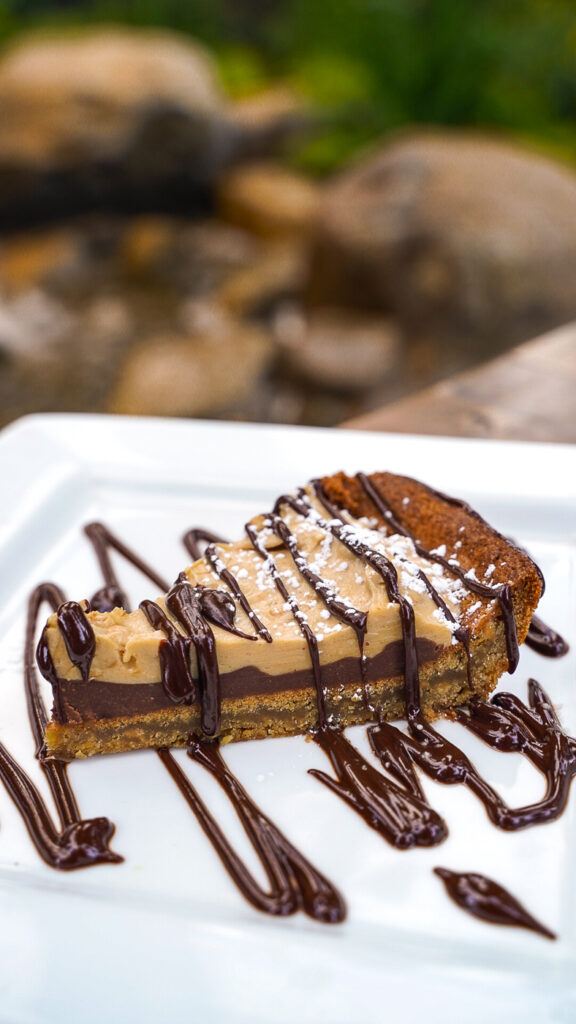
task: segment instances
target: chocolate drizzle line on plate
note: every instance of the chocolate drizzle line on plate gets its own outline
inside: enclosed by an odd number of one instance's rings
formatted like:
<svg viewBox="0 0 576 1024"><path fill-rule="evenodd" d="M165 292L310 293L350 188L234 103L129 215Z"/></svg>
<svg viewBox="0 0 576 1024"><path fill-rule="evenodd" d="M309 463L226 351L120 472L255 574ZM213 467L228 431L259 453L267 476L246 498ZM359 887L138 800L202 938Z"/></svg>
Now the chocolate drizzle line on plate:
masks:
<svg viewBox="0 0 576 1024"><path fill-rule="evenodd" d="M337 777L336 779L317 769L310 769L309 774L318 779L357 812L371 828L397 849L434 846L442 842L449 832L443 820L426 800L400 740L397 744L398 766L397 776L405 785L401 788L370 764L344 736L340 728L319 728L312 736L330 760Z"/></svg>
<svg viewBox="0 0 576 1024"><path fill-rule="evenodd" d="M287 839L272 822L257 806L223 760L217 742L202 741L191 734L187 750L188 756L207 770L218 782L230 800L264 869L270 885L269 891L263 889L236 853L177 761L168 749L160 749L157 753L196 816L201 826L236 885L250 903L259 910L272 915L286 916L301 910L317 921L325 923L338 923L344 920L346 913L345 904L337 890Z"/></svg>
<svg viewBox="0 0 576 1024"><path fill-rule="evenodd" d="M435 867L434 872L444 883L447 893L456 904L471 915L492 924L521 927L533 931L553 941L558 937L532 916L510 892L488 877L477 873L458 873L442 867Z"/></svg>
<svg viewBox="0 0 576 1024"><path fill-rule="evenodd" d="M346 916L345 904L339 892L289 841L253 801L225 763L216 740L202 740L190 735L187 755L215 777L229 798L262 864L270 883L270 891L263 889L249 871L220 828L169 749L159 749L157 754L184 797L236 886L256 909L274 915L290 915L300 910L321 923L340 923ZM211 622L249 640L272 639L266 628L258 620L231 573L222 567L212 545L221 538L207 530L190 530L185 537L185 545L194 558L198 541L208 541L209 545L204 554L249 615L258 635L248 635L234 627L235 605L228 593L190 584L182 573L168 593L165 604L185 632L183 636L159 605L152 601L143 601L140 606L153 627L164 631L165 639L159 648L163 685L175 703L188 703L196 698L196 688L190 669L190 646L194 643L198 661L198 684L200 688L203 732L208 735L219 727L219 674ZM155 582L160 578L100 524L93 524L84 531L92 542L109 543ZM104 549L100 547L99 564L106 567L107 593L123 593Z"/></svg>
<svg viewBox="0 0 576 1024"><path fill-rule="evenodd" d="M64 606L64 595L54 584L44 583L35 588L30 597L28 605L24 656L26 697L31 728L35 739L39 764L47 779L60 820L60 827L55 825L43 799L31 779L2 743L0 746L0 778L20 813L38 853L49 866L62 870L70 870L106 863L119 863L124 859L110 850L108 845L114 832L114 825L105 817L82 819L67 774L67 764L61 760L44 756L43 739L48 715L40 693L34 658L34 639L40 608L47 602L54 610ZM49 669L50 657L44 637L39 646L39 659Z"/></svg>
<svg viewBox="0 0 576 1024"><path fill-rule="evenodd" d="M382 721L367 730L373 751L390 774L401 777L391 754L397 747L434 781L447 785L464 784L482 802L492 823L499 828L508 831L515 831L557 819L565 809L572 780L576 774L576 740L566 735L546 693L536 681L532 679L528 683L530 707L526 707L520 699L509 693L496 693L489 702L472 700L468 709L456 709L457 721L495 750L521 753L543 774L546 781L546 790L542 800L519 808L510 808L480 774L464 753L427 723L423 729L414 729L408 737L389 723Z"/></svg>
<svg viewBox="0 0 576 1024"><path fill-rule="evenodd" d="M130 608L128 597L120 585L110 558L109 549L114 550L149 579L164 593L169 589L169 584L154 569L127 546L101 522L93 522L85 526L84 531L91 543L98 561L105 583L104 587L95 593L90 601L91 607L97 611L108 611L115 607L121 607L129 612Z"/></svg>
<svg viewBox="0 0 576 1024"><path fill-rule="evenodd" d="M569 646L562 636L545 623L538 615L533 615L527 637L525 643L531 648L541 655L554 658L563 656L569 651Z"/></svg>

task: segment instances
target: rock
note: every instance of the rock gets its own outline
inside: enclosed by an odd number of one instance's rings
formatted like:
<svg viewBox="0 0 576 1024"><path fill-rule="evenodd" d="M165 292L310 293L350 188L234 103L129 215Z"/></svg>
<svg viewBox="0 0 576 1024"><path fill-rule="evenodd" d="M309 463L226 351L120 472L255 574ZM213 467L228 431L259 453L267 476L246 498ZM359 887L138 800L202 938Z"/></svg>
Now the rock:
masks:
<svg viewBox="0 0 576 1024"><path fill-rule="evenodd" d="M294 300L303 292L307 271L307 249L299 241L292 239L283 239L269 242L247 263L229 274L215 293L218 301L234 315L259 316L266 314L279 303Z"/></svg>
<svg viewBox="0 0 576 1024"><path fill-rule="evenodd" d="M364 160L329 186L321 202L315 229L309 297L313 305L340 303L380 310L397 318L406 336L425 336L438 353L437 374L445 352L452 348L451 371L576 316L576 175L566 167L510 144L473 134L438 132L400 138Z"/></svg>
<svg viewBox="0 0 576 1024"><path fill-rule="evenodd" d="M122 353L131 340L134 324L126 303L113 296L102 296L93 300L79 312L40 288L32 288L0 302L0 421L5 422L30 412L51 411L102 411L113 382Z"/></svg>
<svg viewBox="0 0 576 1024"><path fill-rule="evenodd" d="M250 264L259 255L260 242L241 229L214 219L204 219L199 221L180 221L174 237L174 244L163 269L163 276L182 291L195 295L203 296L216 289L233 273Z"/></svg>
<svg viewBox="0 0 576 1024"><path fill-rule="evenodd" d="M118 201L126 209L135 209L153 197L156 205L171 208L176 198L185 198L189 204L200 194L229 155L239 130L230 121L211 58L197 43L166 31L107 28L79 31L74 34L29 37L6 52L0 63L0 214L4 220L45 213L49 203L55 212Z"/></svg>
<svg viewBox="0 0 576 1024"><path fill-rule="evenodd" d="M270 361L272 350L267 334L257 327L236 321L225 316L215 307L199 303L189 303L181 312L181 332L152 337L132 349L125 360L109 406L109 411L136 415L199 416L217 413L241 398L245 400Z"/></svg>
<svg viewBox="0 0 576 1024"><path fill-rule="evenodd" d="M244 270L259 255L260 243L242 230L211 218L195 220L151 215L141 215L124 222L118 245L117 274L128 284L156 288L160 286L195 295L202 295L220 286L230 274Z"/></svg>
<svg viewBox="0 0 576 1024"><path fill-rule="evenodd" d="M167 265L172 262L172 253L177 242L180 223L170 218L151 215L142 215L130 219L125 225L118 247L119 270L123 277L140 282L163 275Z"/></svg>
<svg viewBox="0 0 576 1024"><path fill-rule="evenodd" d="M39 287L54 285L61 278L66 276L79 259L79 240L77 234L68 228L61 228L51 231L40 231L6 237L0 243L0 292L10 295Z"/></svg>
<svg viewBox="0 0 576 1024"><path fill-rule="evenodd" d="M219 178L216 191L217 205L222 218L255 234L266 237L274 236L299 235L307 232L318 205L319 188L305 177L273 163L256 163L238 167Z"/></svg>
<svg viewBox="0 0 576 1024"><path fill-rule="evenodd" d="M118 377L135 343L154 337L191 337L197 364L213 350L217 360L223 352L230 371L222 374L219 364L213 372L221 376L220 392L203 368L206 409L238 389L238 403L242 405L242 390L265 363L270 344L266 333L238 323L213 301L221 287L239 272L245 272L259 256L263 244L238 228L212 220L197 221L181 218L143 216L134 218L83 218L62 229L45 229L9 235L0 241L0 422L34 411L101 411L107 408ZM239 333L237 349L232 342L235 329ZM238 352L241 366L233 370Z"/></svg>
<svg viewBox="0 0 576 1024"><path fill-rule="evenodd" d="M322 121L317 112L313 110L308 102L286 85L281 84L249 95L236 100L230 107L230 115L239 130L239 143L237 155L239 159L259 159L279 150L289 142L294 145L295 140L306 138L320 130Z"/></svg>
<svg viewBox="0 0 576 1024"><path fill-rule="evenodd" d="M289 307L279 311L275 321L275 336L290 370L308 382L322 389L345 393L370 392L397 369L400 357L399 337L392 321L383 317L342 309L332 308L315 310L307 317L296 307Z"/></svg>

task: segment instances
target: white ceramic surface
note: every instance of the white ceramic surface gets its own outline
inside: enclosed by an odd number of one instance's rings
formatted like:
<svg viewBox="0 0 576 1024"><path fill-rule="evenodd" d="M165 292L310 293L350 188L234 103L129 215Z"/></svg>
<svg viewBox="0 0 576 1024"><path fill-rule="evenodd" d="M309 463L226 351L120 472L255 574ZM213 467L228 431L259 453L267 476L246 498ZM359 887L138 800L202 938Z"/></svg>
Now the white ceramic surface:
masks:
<svg viewBox="0 0 576 1024"><path fill-rule="evenodd" d="M345 895L350 914L343 926L321 926L300 915L287 920L272 920L252 910L235 889L153 751L76 762L69 771L84 816L107 815L117 824L113 845L126 862L63 875L41 862L6 791L0 785L0 1023L15 1024L120 1021L229 1021L234 1024L348 1024L371 1022L470 1024L483 1021L570 1022L576 1020L574 806L557 823L512 835L497 831L468 791L424 782L434 807L445 816L451 835L440 848L398 853L305 771L327 765L320 749L297 738L228 746L225 758L262 807ZM543 567L548 584L540 611L573 645L567 657L552 662L524 649L517 672L500 685L525 697L528 676L539 679L551 695L569 732L576 735L576 449L566 446L523 445L299 428L86 416L45 415L27 418L3 431L0 442L0 739L48 794L35 760L22 687L22 647L26 596L38 581L51 578L75 599L89 595L101 582L82 524L101 518L169 579L187 560L180 538L187 527L199 524L233 537L252 514L269 509L272 498L314 476L338 470L390 470L408 473L469 501L498 528L527 546ZM436 864L488 874L507 887L560 936L556 944L517 929L494 928L468 917L451 903L431 869ZM518 756L493 753L454 724L441 726L470 754L510 802L517 805L541 793L541 780ZM181 751L177 756L251 864L253 857L223 795ZM119 560L120 574L134 600L155 595L146 580ZM366 751L365 729L349 730L350 738Z"/></svg>

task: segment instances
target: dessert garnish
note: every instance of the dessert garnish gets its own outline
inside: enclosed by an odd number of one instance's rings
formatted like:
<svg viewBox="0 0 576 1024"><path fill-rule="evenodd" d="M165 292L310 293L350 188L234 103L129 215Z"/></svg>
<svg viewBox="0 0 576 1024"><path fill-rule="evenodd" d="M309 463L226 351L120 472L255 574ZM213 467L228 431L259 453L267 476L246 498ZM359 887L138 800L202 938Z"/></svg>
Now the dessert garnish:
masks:
<svg viewBox="0 0 576 1024"><path fill-rule="evenodd" d="M38 853L49 866L62 870L69 870L101 864L122 862L123 858L109 849L109 843L114 833L114 825L105 817L83 819L68 778L66 762L45 754L44 737L48 716L39 688L34 658L34 638L40 610L45 602L56 608L63 604L64 594L55 584L46 583L37 586L30 596L28 604L24 659L25 670L24 677L29 719L36 746L36 756L48 782L59 817L59 824L55 824L46 805L34 783L4 745L0 743L0 779L18 808Z"/></svg>
<svg viewBox="0 0 576 1024"><path fill-rule="evenodd" d="M552 940L556 940L556 935L532 916L514 896L506 889L486 876L474 872L464 873L455 872L443 867L436 867L433 872L441 878L449 895L458 906L472 915L493 924L526 928Z"/></svg>

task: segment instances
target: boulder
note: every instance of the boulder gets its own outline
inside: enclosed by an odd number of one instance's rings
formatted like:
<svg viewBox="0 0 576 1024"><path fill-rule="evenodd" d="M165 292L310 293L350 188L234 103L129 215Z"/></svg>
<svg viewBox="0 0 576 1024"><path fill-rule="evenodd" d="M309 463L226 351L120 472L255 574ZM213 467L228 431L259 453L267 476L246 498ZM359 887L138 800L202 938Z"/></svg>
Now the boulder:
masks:
<svg viewBox="0 0 576 1024"><path fill-rule="evenodd" d="M571 170L544 157L496 139L468 133L442 132L400 137L345 172L328 187L322 199L315 224L309 295L311 305L345 304L378 310L396 318L405 337L426 338L426 345L439 352L451 347L450 370L487 356L576 316L576 177Z"/></svg>
<svg viewBox="0 0 576 1024"><path fill-rule="evenodd" d="M147 204L153 195L155 205L171 207L178 196L190 203L201 194L228 156L238 131L226 114L226 104L218 84L213 62L202 47L186 38L165 31L124 29L109 27L56 36L30 36L6 52L0 63L0 216L5 220L62 211L115 202L128 209Z"/></svg>
<svg viewBox="0 0 576 1024"><path fill-rule="evenodd" d="M287 301L299 299L305 286L307 275L307 248L296 238L273 240L262 245L260 251L244 262L243 267L231 268L229 273L216 290L216 298L227 310L236 315L251 317L263 317Z"/></svg>
<svg viewBox="0 0 576 1024"><path fill-rule="evenodd" d="M201 405L207 415L227 404L229 395L248 414L252 383L273 352L267 332L246 320L256 313L261 320L263 308L292 285L297 268L291 253L265 256L268 245L231 225L211 219L198 220L144 215L132 218L94 217L77 219L62 226L10 233L0 239L0 424L25 413L37 411L105 411L118 391L120 400L137 409L139 387L150 411L170 398L160 388L153 402L134 367L142 344L142 360L155 366L156 338L176 339L178 343L164 346L171 366L179 356L182 376L167 409ZM163 368L152 376L151 387L166 376ZM212 354L215 361L212 375L206 366ZM258 268L268 268L263 278ZM225 302L229 282L233 285Z"/></svg>
<svg viewBox="0 0 576 1024"><path fill-rule="evenodd" d="M271 152L286 149L287 144L293 146L295 142L313 137L322 131L325 121L307 100L286 85L279 84L236 99L230 106L230 115L239 130L240 143L238 153L239 158L249 160L266 158Z"/></svg>
<svg viewBox="0 0 576 1024"><path fill-rule="evenodd" d="M306 233L315 214L319 198L319 188L306 177L274 163L259 162L243 165L231 170L218 181L216 192L217 205L222 218L259 236L272 237L291 235L296 236Z"/></svg>
<svg viewBox="0 0 576 1024"><path fill-rule="evenodd" d="M270 341L266 333L258 327L229 318L209 304L191 302L181 312L181 330L169 334L151 337L131 349L122 367L109 404L109 411L128 414L174 416L199 416L218 413L241 399L246 400L269 364L272 352Z"/></svg>
<svg viewBox="0 0 576 1024"><path fill-rule="evenodd" d="M27 290L40 287L51 286L62 277L67 275L79 260L80 243L76 232L67 227L61 227L51 230L44 230L31 233L10 235L0 240L0 293L11 296Z"/></svg>
<svg viewBox="0 0 576 1024"><path fill-rule="evenodd" d="M296 306L280 308L275 319L274 335L282 353L286 365L294 375L320 389L352 394L370 392L395 374L400 364L400 342L393 322L383 317L342 308L315 309L307 316Z"/></svg>
<svg viewBox="0 0 576 1024"><path fill-rule="evenodd" d="M33 288L0 301L0 424L30 412L101 410L110 390L122 349L129 342L133 327L129 309L120 299L111 297L96 299L80 312L72 309L58 298L39 288Z"/></svg>
<svg viewBox="0 0 576 1024"><path fill-rule="evenodd" d="M143 285L149 288L163 287L176 292L204 295L221 285L230 275L251 265L259 253L260 243L245 231L212 218L190 219L141 215L125 221L118 247L117 274L127 283Z"/></svg>

